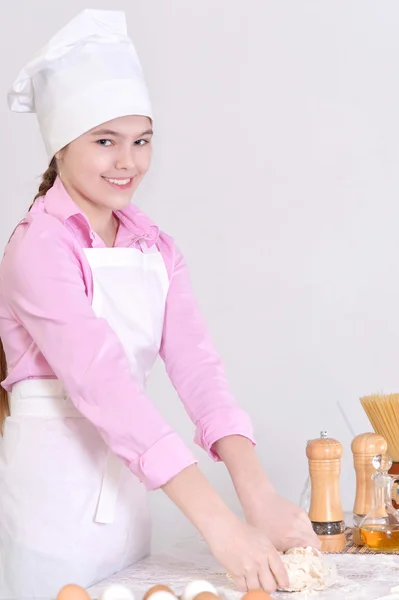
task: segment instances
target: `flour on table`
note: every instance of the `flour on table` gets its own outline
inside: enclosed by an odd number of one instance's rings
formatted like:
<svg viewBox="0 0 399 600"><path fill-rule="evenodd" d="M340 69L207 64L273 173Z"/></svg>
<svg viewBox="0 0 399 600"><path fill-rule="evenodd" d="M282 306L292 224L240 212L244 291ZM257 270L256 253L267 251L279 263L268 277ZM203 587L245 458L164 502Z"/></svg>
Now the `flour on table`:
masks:
<svg viewBox="0 0 399 600"><path fill-rule="evenodd" d="M318 591L323 590L332 585L338 580L338 577L335 565L329 562L324 555L314 548L309 547L307 548L294 548L281 555L281 559L285 566L289 577L289 588L281 588L281 591L297 592L304 590L313 590Z"/></svg>

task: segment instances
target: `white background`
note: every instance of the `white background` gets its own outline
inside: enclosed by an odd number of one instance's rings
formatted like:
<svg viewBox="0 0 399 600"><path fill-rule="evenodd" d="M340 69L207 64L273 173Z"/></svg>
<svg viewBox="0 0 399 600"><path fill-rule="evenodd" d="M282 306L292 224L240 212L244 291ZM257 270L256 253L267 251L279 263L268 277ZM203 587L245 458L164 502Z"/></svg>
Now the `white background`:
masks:
<svg viewBox="0 0 399 600"><path fill-rule="evenodd" d="M193 283L238 400L253 416L260 454L267 471L280 492L297 502L307 473L305 442L325 429L345 446L341 480L344 509L352 509L354 492L350 431L337 407L339 401L356 434L371 429L359 403L359 396L377 391L399 391L398 249L399 4L393 0L300 0L200 0L134 0L71 0L64 2L37 0L15 0L1 3L0 153L1 175L0 250L30 202L47 163L34 116L10 114L5 101L6 91L25 62L61 27L85 7L126 9L129 28L142 60L156 112L154 168L134 200L177 240L190 265ZM191 444L193 429L159 364L150 382L150 395L180 434ZM188 532L189 525L160 491L152 496L155 526L154 543L157 548ZM211 463L200 449L196 451L203 469L233 508L239 508L223 466Z"/></svg>

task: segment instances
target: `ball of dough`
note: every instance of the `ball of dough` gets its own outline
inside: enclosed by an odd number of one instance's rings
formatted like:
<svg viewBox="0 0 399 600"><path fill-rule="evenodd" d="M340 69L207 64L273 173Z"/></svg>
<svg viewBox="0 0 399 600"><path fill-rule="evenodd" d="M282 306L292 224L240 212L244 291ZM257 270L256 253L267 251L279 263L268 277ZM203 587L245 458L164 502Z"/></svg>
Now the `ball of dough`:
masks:
<svg viewBox="0 0 399 600"><path fill-rule="evenodd" d="M202 592L209 592L217 596L217 592L214 586L210 583L204 580L196 580L189 583L185 588L181 597L181 600L192 600Z"/></svg>
<svg viewBox="0 0 399 600"><path fill-rule="evenodd" d="M105 589L100 596L100 600L134 600L134 596L133 592L123 585L119 584L112 584Z"/></svg>
<svg viewBox="0 0 399 600"><path fill-rule="evenodd" d="M323 554L313 548L310 547L306 548L294 548L281 555L282 561L286 568L289 579L289 588L278 588L283 591L295 592L305 590L310 590L321 591L332 585L337 581L338 577L335 565L328 561Z"/></svg>

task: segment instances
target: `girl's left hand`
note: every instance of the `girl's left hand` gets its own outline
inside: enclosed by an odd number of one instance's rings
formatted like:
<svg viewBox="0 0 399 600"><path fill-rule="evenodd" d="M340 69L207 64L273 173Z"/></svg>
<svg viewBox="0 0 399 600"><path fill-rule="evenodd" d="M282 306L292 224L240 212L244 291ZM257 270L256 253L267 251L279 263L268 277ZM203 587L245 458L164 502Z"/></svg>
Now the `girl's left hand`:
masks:
<svg viewBox="0 0 399 600"><path fill-rule="evenodd" d="M279 495L272 487L253 498L252 506L247 505L246 516L247 522L263 531L278 550L285 551L294 547L304 547L309 546L320 549L322 543L314 532L307 513L291 502Z"/></svg>

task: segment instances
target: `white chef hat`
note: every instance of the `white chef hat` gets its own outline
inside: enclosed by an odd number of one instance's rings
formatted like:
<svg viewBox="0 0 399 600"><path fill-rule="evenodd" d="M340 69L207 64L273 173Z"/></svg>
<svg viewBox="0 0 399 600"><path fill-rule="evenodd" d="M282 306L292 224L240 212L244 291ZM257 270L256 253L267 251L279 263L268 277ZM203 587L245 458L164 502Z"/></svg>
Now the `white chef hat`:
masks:
<svg viewBox="0 0 399 600"><path fill-rule="evenodd" d="M140 62L134 46L127 34L126 19L123 11L92 10L88 9L83 11L58 32L20 73L8 94L9 107L16 112L36 112L49 159L64 146L92 128L117 117L129 115L141 115L153 118L151 105Z"/></svg>

